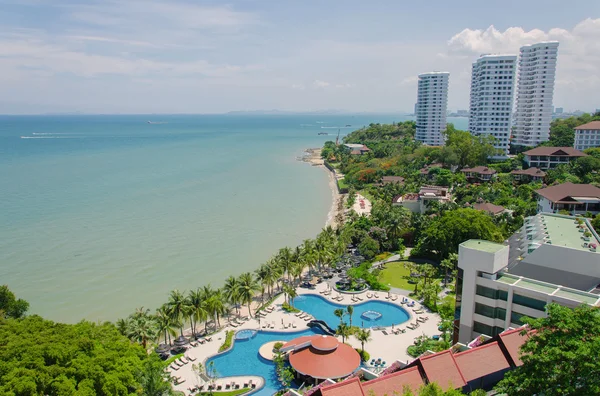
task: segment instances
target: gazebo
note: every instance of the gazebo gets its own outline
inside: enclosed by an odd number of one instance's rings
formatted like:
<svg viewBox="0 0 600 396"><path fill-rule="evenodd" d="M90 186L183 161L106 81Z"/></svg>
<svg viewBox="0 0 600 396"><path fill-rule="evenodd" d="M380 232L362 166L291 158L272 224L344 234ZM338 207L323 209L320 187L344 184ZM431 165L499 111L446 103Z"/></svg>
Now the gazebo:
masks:
<svg viewBox="0 0 600 396"><path fill-rule="evenodd" d="M313 336L302 336L286 343L281 349L282 352L289 352L289 363L295 371L297 379L303 382L307 382L317 384L328 378L333 380L347 377L360 367L360 356L351 346L339 342L337 338L325 335L315 335Z"/></svg>

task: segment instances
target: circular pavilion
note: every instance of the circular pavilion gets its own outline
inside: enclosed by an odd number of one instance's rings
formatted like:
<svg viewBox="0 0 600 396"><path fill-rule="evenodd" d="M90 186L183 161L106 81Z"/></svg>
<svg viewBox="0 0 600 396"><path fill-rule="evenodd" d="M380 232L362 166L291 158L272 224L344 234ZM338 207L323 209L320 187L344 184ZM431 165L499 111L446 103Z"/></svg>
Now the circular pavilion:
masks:
<svg viewBox="0 0 600 396"><path fill-rule="evenodd" d="M317 384L328 378L333 380L346 377L354 372L360 365L360 355L350 346L339 342L337 338L325 335L316 335L312 336L305 336L299 337L283 345L280 351L288 352L289 362L297 374L297 379Z"/></svg>

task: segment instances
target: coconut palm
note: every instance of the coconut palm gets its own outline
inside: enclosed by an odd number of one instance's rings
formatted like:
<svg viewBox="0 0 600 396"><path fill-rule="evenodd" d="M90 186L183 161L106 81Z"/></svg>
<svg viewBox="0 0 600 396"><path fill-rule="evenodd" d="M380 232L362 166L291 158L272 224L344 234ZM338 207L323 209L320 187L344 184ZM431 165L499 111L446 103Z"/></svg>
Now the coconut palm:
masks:
<svg viewBox="0 0 600 396"><path fill-rule="evenodd" d="M260 286L257 281L253 274L248 272L241 275L238 280L239 282L239 288L240 302L248 305L249 315L252 316L251 305L254 295L256 292L260 291Z"/></svg>
<svg viewBox="0 0 600 396"><path fill-rule="evenodd" d="M226 280L223 288L223 292L229 303L235 306L237 315L239 315L239 305L238 305L240 301L239 296L239 283L238 279L233 276L229 276Z"/></svg>
<svg viewBox="0 0 600 396"><path fill-rule="evenodd" d="M301 260L305 265L307 267L312 271L317 265L317 258L315 252L315 243L312 239L308 239L303 241L302 246L302 253Z"/></svg>
<svg viewBox="0 0 600 396"><path fill-rule="evenodd" d="M352 325L352 317L354 310L353 306L352 305L348 305L347 308L347 312L349 316L349 322L350 328Z"/></svg>
<svg viewBox="0 0 600 396"><path fill-rule="evenodd" d="M128 319L124 319L122 318L117 320L115 325L120 333L125 336L127 333L128 323Z"/></svg>
<svg viewBox="0 0 600 396"><path fill-rule="evenodd" d="M207 327L209 319L215 317L214 313L211 309L209 302L210 298L214 295L215 291L210 284L204 286L200 289L198 289L201 295L201 298L203 302L204 308L206 312L206 318L204 323L205 325L205 334L207 331Z"/></svg>
<svg viewBox="0 0 600 396"><path fill-rule="evenodd" d="M157 324L154 320L154 318L149 315L149 309L132 315L128 321L127 332L127 336L133 341L140 343L145 350L148 340L155 340L158 332Z"/></svg>
<svg viewBox="0 0 600 396"><path fill-rule="evenodd" d="M213 291L212 295L206 300L207 310L209 314L213 317L219 328L220 326L220 317L228 313L227 304L227 299L221 289L218 289Z"/></svg>
<svg viewBox="0 0 600 396"><path fill-rule="evenodd" d="M276 254L276 259L283 271L283 275L285 276L289 282L291 269L292 269L294 264L292 250L288 247L284 247L279 250L277 256Z"/></svg>
<svg viewBox="0 0 600 396"><path fill-rule="evenodd" d="M201 321L206 321L208 314L206 310L206 306L202 290L199 288L195 290L190 290L188 297L188 302L190 309L190 316L192 320L192 332L195 337L196 333L196 325Z"/></svg>
<svg viewBox="0 0 600 396"><path fill-rule="evenodd" d="M293 308L293 299L297 296L297 292L295 287L291 285L284 285L283 289L285 294L286 300Z"/></svg>
<svg viewBox="0 0 600 396"><path fill-rule="evenodd" d="M177 326L173 321L169 313L168 308L165 303L161 308L157 309L155 317L157 325L157 330L159 334L164 334L164 341L171 345L171 336L175 336L177 332L173 329Z"/></svg>
<svg viewBox="0 0 600 396"><path fill-rule="evenodd" d="M361 349L364 354L364 344L372 340L370 336L371 336L371 331L367 329L359 329L358 331L354 333L355 338L361 343Z"/></svg>
<svg viewBox="0 0 600 396"><path fill-rule="evenodd" d="M344 323L343 322L343 316L345 315L345 311L343 309L339 308L334 310L334 315L340 319L340 324Z"/></svg>
<svg viewBox="0 0 600 396"><path fill-rule="evenodd" d="M444 287L446 287L449 273L455 268L458 261L458 255L455 253L451 253L448 257L440 262L440 267L444 269L445 270L444 283Z"/></svg>
<svg viewBox="0 0 600 396"><path fill-rule="evenodd" d="M342 321L336 330L336 334L342 336L342 342L345 343L345 339L350 336L350 327L345 323L343 322Z"/></svg>
<svg viewBox="0 0 600 396"><path fill-rule="evenodd" d="M170 315L174 321L178 322L180 329L180 334L183 338L183 322L184 316L187 312L188 302L184 296L184 294L177 290L171 291L167 305Z"/></svg>

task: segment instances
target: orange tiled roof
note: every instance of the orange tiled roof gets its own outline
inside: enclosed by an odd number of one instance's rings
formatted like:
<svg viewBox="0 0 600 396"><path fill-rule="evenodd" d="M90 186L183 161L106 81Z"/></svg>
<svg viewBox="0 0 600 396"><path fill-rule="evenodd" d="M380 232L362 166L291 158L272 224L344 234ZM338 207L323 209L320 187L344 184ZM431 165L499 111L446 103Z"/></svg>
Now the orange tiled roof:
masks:
<svg viewBox="0 0 600 396"><path fill-rule="evenodd" d="M455 360L466 381L468 382L502 370L509 369L510 365L506 359L497 341L492 343L480 346L454 355Z"/></svg>
<svg viewBox="0 0 600 396"><path fill-rule="evenodd" d="M460 388L466 385L466 381L456 363L450 350L446 350L438 353L420 358L420 363L430 383L431 382L436 382L444 391L450 389Z"/></svg>
<svg viewBox="0 0 600 396"><path fill-rule="evenodd" d="M527 340L528 336L523 336L519 333L523 330L520 328L512 330L508 330L504 332L499 335L501 342L506 349L510 356L516 366L521 366L523 363L520 358L520 348L523 343Z"/></svg>
<svg viewBox="0 0 600 396"><path fill-rule="evenodd" d="M363 392L367 395L377 396L394 395L396 391L401 394L403 393L405 388L409 388L413 393L417 393L420 387L424 385L423 379L419 371L419 367L412 367L404 370L362 383Z"/></svg>

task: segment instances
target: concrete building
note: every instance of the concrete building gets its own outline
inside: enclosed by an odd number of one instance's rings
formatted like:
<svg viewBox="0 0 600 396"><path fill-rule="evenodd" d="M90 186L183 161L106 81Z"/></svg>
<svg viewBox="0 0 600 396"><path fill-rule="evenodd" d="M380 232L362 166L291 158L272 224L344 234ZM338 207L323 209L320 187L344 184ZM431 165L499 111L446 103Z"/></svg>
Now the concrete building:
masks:
<svg viewBox="0 0 600 396"><path fill-rule="evenodd" d="M397 206L402 206L414 213L419 213L424 214L427 210L429 202L435 201L444 204L451 201L451 196L447 187L433 186L422 186L418 193L410 193L396 196L392 200L392 205Z"/></svg>
<svg viewBox="0 0 600 396"><path fill-rule="evenodd" d="M588 212L595 214L600 213L600 188L590 184L576 184L568 182L565 183L537 190L538 200L538 212L558 212L561 210L565 210L572 214L584 214Z"/></svg>
<svg viewBox="0 0 600 396"><path fill-rule="evenodd" d="M463 168L461 171L470 182L486 182L491 180L496 175L497 171L491 168L483 166L479 166L472 168Z"/></svg>
<svg viewBox="0 0 600 396"><path fill-rule="evenodd" d="M495 147L502 151L504 155L508 154L511 132L513 102L514 80L516 61L517 57L513 55L482 55L472 66L469 127L470 133L474 135L490 135L497 139Z"/></svg>
<svg viewBox="0 0 600 396"><path fill-rule="evenodd" d="M562 114L564 112L564 108L560 107L556 107L554 113L557 114Z"/></svg>
<svg viewBox="0 0 600 396"><path fill-rule="evenodd" d="M536 148L523 152L524 160L528 167L536 167L543 170L555 168L561 165L565 165L577 158L587 156L585 153L571 147L536 147Z"/></svg>
<svg viewBox="0 0 600 396"><path fill-rule="evenodd" d="M466 343L480 335L496 336L508 328L522 325L521 316L537 318L546 316L545 306L551 302L570 307L586 304L600 307L600 254L594 250L600 243L600 238L587 219L582 219L581 226L575 217L543 213L525 219L523 227L508 240L506 245L482 240L469 240L459 245L456 314L461 320L455 323L455 341ZM592 237L585 236L580 231L582 226Z"/></svg>
<svg viewBox="0 0 600 396"><path fill-rule="evenodd" d="M523 46L520 50L518 83L513 133L510 145L517 146L536 146L548 140L553 111L553 97L556 71L557 55L559 42L544 42Z"/></svg>
<svg viewBox="0 0 600 396"><path fill-rule="evenodd" d="M582 151L586 149L596 147L600 147L600 121L592 121L592 122L579 126L575 128L575 133L574 148Z"/></svg>
<svg viewBox="0 0 600 396"><path fill-rule="evenodd" d="M534 182L541 181L545 178L546 174L547 173L536 167L530 167L532 168L515 170L511 171L511 174L515 181L523 182L527 182L534 181Z"/></svg>
<svg viewBox="0 0 600 396"><path fill-rule="evenodd" d="M418 75L418 95L415 113L416 113L416 140L420 141L427 145L438 146L444 145L445 140L442 133L446 128L447 104L449 73L445 72L432 72Z"/></svg>
<svg viewBox="0 0 600 396"><path fill-rule="evenodd" d="M353 155L360 155L368 153L370 150L368 147L362 144L344 144L344 146L350 150L350 154Z"/></svg>

